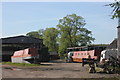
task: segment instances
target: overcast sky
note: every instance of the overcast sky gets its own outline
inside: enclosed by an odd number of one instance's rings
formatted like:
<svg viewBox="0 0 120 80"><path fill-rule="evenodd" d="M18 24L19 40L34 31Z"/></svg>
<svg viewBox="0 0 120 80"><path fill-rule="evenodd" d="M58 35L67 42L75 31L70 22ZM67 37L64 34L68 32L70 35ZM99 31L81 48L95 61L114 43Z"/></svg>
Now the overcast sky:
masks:
<svg viewBox="0 0 120 80"><path fill-rule="evenodd" d="M116 30L117 24L117 19L113 20L109 18L111 18L110 14L111 16L112 9L109 7L104 5L111 3L112 2L4 2L1 4L0 2L0 5L2 5L2 27L2 37L17 35L25 34L31 31L36 31L40 29L43 29L51 27L56 27L59 21L59 19L64 17L67 15L75 13L76 14L79 16L81 16L85 19L86 23L85 27L89 30L91 30L94 38L96 39L94 43L101 44L110 43L117 35L117 28Z"/></svg>

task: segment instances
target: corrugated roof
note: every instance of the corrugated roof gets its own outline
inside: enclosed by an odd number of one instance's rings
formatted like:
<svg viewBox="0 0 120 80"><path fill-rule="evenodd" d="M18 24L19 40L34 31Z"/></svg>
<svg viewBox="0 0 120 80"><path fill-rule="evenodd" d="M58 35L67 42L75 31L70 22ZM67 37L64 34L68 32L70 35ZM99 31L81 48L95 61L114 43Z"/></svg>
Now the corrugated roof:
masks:
<svg viewBox="0 0 120 80"><path fill-rule="evenodd" d="M20 44L25 43L29 44L34 43L39 44L37 43L42 43L43 40L41 39L31 37L27 36L20 35L22 36L17 36L4 38L0 39L1 41L2 39L2 44Z"/></svg>

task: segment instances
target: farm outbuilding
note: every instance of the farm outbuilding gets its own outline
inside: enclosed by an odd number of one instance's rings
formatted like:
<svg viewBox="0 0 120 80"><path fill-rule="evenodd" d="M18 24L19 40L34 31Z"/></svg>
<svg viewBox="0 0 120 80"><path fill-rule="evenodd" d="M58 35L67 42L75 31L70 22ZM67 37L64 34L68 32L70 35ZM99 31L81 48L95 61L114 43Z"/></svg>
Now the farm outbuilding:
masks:
<svg viewBox="0 0 120 80"><path fill-rule="evenodd" d="M108 46L106 49L117 49L117 38L115 38Z"/></svg>
<svg viewBox="0 0 120 80"><path fill-rule="evenodd" d="M11 61L11 56L13 56L15 51L18 51L26 49L31 49L32 48L37 49L39 56L38 61L49 61L49 55L48 50L43 44L43 40L41 39L31 37L27 36L22 36L24 35L20 36L17 36L4 38L0 39L2 42L2 61Z"/></svg>

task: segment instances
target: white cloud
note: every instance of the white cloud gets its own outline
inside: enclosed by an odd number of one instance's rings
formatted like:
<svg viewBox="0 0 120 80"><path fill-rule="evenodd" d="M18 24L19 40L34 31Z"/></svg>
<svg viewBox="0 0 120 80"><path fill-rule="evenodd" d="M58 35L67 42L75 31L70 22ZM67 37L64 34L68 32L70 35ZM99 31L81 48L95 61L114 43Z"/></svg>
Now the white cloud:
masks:
<svg viewBox="0 0 120 80"><path fill-rule="evenodd" d="M3 2L114 2L116 0L0 0Z"/></svg>

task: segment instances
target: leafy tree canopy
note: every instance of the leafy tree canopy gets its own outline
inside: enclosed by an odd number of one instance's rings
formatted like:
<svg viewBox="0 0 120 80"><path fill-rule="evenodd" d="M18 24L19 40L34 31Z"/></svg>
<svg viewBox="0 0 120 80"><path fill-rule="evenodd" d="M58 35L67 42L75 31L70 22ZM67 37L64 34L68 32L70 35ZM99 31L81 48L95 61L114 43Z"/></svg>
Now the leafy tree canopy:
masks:
<svg viewBox="0 0 120 80"><path fill-rule="evenodd" d="M43 41L44 45L48 47L49 51L57 51L61 54L59 55L64 55L66 50L68 47L83 46L91 44L92 42L92 41L96 40L92 37L92 32L90 31L86 28L84 28L85 24L86 24L84 18L80 16L78 16L75 14L70 14L72 15L68 15L59 20L59 22L57 26L57 28L46 28L45 30L41 29L38 31L33 31L26 34L27 35L29 36L38 38L43 39Z"/></svg>
<svg viewBox="0 0 120 80"><path fill-rule="evenodd" d="M41 29L37 31L32 31L26 34L28 36L29 36L41 39L43 38L43 34L44 30L42 29Z"/></svg>
<svg viewBox="0 0 120 80"><path fill-rule="evenodd" d="M57 51L58 49L57 41L58 31L56 28L46 28L46 29L43 33L43 40L44 44L48 47L49 51Z"/></svg>
<svg viewBox="0 0 120 80"><path fill-rule="evenodd" d="M120 18L120 1L115 0L115 2L107 5L108 6L112 7L113 8L112 15L113 13L112 18L112 19L116 18Z"/></svg>
<svg viewBox="0 0 120 80"><path fill-rule="evenodd" d="M59 44L59 52L62 53L60 52L64 53L65 49L68 47L80 46L90 44L93 40L94 42L94 38L92 38L92 36L91 31L90 31L85 28L84 27L86 23L85 22L84 18L80 16L75 15L77 14L71 14L73 15L68 15L59 20L59 25L58 23L57 27L59 31L59 42L58 40Z"/></svg>

